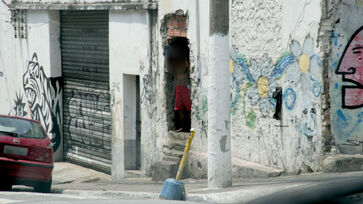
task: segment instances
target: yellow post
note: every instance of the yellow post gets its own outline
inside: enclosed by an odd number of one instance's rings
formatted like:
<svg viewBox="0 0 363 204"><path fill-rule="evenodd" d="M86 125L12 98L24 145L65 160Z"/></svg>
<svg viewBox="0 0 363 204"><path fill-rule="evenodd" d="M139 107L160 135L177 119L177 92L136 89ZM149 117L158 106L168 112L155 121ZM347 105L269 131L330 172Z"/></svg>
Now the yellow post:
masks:
<svg viewBox="0 0 363 204"><path fill-rule="evenodd" d="M195 132L193 128L191 130L190 136L187 142L186 146L184 150L183 156L180 163L178 171L176 176L176 180L180 180L181 177L183 172L184 168L188 155L190 146L192 142Z"/></svg>

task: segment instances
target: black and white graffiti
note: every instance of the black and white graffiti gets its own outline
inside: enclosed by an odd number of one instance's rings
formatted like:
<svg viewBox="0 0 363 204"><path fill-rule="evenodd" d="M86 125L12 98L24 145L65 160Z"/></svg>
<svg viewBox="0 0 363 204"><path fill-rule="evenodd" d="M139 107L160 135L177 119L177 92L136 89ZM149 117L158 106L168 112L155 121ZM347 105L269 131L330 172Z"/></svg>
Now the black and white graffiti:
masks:
<svg viewBox="0 0 363 204"><path fill-rule="evenodd" d="M27 114L26 109L25 111L26 104L23 100L23 95L19 92L17 92L16 95L16 99L14 101L14 106L12 110L10 111L8 115L12 115L20 117L25 117Z"/></svg>
<svg viewBox="0 0 363 204"><path fill-rule="evenodd" d="M75 142L92 147L101 148L106 150L110 150L110 145L109 145L111 129L110 113L109 98L109 94L105 93L92 93L93 90L86 91L82 90L72 89L70 100L66 102L68 109L72 109L69 113L70 118L66 121L69 121L66 127L68 127L68 133L70 137L71 141Z"/></svg>
<svg viewBox="0 0 363 204"><path fill-rule="evenodd" d="M157 109L156 102L156 78L158 74L158 70L154 72L150 69L148 73L143 76L142 82L143 86L141 96L141 102L147 110L148 116L151 118L153 118L155 113Z"/></svg>
<svg viewBox="0 0 363 204"><path fill-rule="evenodd" d="M61 143L61 129L60 127L62 119L61 101L62 91L62 77L52 78L48 78L45 73L43 68L38 61L38 57L35 52L27 65L27 69L23 77L23 86L24 90L30 110L31 117L36 120L40 121L44 126L46 130L51 137L52 144L54 152L58 149Z"/></svg>

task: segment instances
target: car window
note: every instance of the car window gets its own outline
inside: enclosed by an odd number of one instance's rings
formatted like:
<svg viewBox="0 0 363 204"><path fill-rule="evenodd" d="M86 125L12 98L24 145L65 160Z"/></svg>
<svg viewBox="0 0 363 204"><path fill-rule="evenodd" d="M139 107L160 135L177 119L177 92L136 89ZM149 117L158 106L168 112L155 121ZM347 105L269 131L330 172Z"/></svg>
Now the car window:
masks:
<svg viewBox="0 0 363 204"><path fill-rule="evenodd" d="M0 134L5 135L14 136L23 138L42 139L46 138L46 135L42 127L38 123L31 121L14 118L0 117Z"/></svg>

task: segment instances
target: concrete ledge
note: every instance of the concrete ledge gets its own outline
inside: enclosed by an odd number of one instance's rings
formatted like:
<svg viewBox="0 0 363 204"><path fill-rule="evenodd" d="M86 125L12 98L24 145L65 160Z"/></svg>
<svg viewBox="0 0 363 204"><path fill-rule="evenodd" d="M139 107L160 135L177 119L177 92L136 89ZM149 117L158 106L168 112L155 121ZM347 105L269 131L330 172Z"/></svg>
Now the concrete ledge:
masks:
<svg viewBox="0 0 363 204"><path fill-rule="evenodd" d="M323 158L322 168L322 172L342 172L359 171L363 171L363 155L359 154L355 154L357 155L335 155L329 156L324 159Z"/></svg>
<svg viewBox="0 0 363 204"><path fill-rule="evenodd" d="M249 161L243 160L233 157L232 160L232 174L233 178L262 178L275 177L280 176L283 172L283 170L270 167L259 164ZM207 179L207 173L208 155L206 152L202 152L190 151L188 160L187 169L184 173L184 176L199 179Z"/></svg>
<svg viewBox="0 0 363 204"><path fill-rule="evenodd" d="M247 178L251 178L256 177L260 178L275 177L280 176L283 171L284 170L277 169L248 161L242 160L233 157L232 162L232 167L233 177L236 178L240 177Z"/></svg>

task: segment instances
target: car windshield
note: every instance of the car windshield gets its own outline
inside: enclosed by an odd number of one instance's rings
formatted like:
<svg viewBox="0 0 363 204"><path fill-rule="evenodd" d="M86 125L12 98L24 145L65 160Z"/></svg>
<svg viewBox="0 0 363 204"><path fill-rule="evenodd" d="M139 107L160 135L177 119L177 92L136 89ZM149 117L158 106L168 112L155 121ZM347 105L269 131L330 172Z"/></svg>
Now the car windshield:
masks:
<svg viewBox="0 0 363 204"><path fill-rule="evenodd" d="M46 138L46 134L42 128L38 123L26 120L18 119L16 118L0 117L0 134L3 135L13 136L17 137L26 138L38 139L42 139Z"/></svg>

